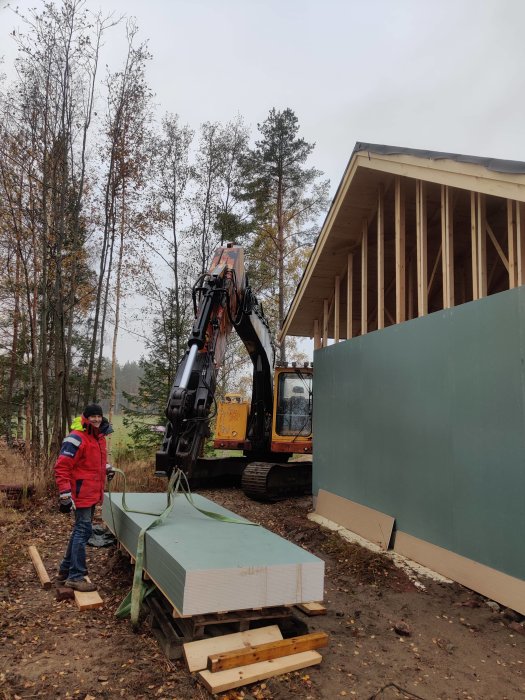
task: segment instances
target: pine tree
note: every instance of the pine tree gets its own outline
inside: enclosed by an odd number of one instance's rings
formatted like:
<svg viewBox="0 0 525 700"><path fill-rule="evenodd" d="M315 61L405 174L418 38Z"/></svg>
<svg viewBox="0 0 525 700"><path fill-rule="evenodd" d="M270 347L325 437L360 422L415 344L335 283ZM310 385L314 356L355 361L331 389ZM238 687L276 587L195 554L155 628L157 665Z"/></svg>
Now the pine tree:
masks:
<svg viewBox="0 0 525 700"><path fill-rule="evenodd" d="M282 327L287 307L297 283L297 253L301 249L312 245L316 229L316 220L320 212L327 208L329 180L320 180L322 173L313 167L308 167L306 162L316 146L299 137L299 122L294 112L289 108L280 112L273 108L264 122L258 125L261 137L244 162L245 185L243 197L249 203L252 220L252 252L249 256L251 264L252 280L270 303L276 306L277 326ZM280 345L280 360L286 360L286 347L283 339Z"/></svg>

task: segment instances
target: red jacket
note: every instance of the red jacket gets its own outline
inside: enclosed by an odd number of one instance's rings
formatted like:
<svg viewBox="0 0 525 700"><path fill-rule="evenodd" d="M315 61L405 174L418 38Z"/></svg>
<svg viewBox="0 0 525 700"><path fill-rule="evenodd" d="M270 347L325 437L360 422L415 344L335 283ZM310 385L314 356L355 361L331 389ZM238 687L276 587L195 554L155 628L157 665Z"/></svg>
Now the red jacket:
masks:
<svg viewBox="0 0 525 700"><path fill-rule="evenodd" d="M72 431L64 440L55 467L55 478L60 493L70 491L76 507L80 508L89 507L102 502L106 477L106 470L107 452L105 435L113 431L106 419L97 430L84 416L78 416L72 423Z"/></svg>

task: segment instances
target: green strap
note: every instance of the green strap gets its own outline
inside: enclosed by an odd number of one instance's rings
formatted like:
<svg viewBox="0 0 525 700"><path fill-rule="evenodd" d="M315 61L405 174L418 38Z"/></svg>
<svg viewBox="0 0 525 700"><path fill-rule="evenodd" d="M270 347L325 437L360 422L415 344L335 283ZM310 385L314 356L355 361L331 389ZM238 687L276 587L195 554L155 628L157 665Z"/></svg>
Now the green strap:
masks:
<svg viewBox="0 0 525 700"><path fill-rule="evenodd" d="M115 614L120 619L130 616L131 610L131 600L132 592L131 589L127 595L121 603ZM156 588L155 584L142 581L140 600L140 604L142 604L142 601L153 592Z"/></svg>
<svg viewBox="0 0 525 700"><path fill-rule="evenodd" d="M128 507L125 500L126 490L126 476L122 470L114 468L114 471L122 475L124 479L124 489L122 495L122 507L124 511L156 516L154 520L140 531L138 537L132 588L130 592L122 602L115 615L120 618L130 615L133 628L137 628L141 605L145 597L151 593L155 588L154 584L147 585L142 578L145 536L147 531L162 524L170 513L175 503L175 497L180 490L188 501L197 511L206 516L219 521L227 523L258 526L258 524L246 520L242 520L199 508L194 502L186 475L179 468L173 471L167 486L167 506L161 513L153 513L144 511L134 510ZM115 524L111 494L111 482L108 482L108 493L114 533L118 537Z"/></svg>

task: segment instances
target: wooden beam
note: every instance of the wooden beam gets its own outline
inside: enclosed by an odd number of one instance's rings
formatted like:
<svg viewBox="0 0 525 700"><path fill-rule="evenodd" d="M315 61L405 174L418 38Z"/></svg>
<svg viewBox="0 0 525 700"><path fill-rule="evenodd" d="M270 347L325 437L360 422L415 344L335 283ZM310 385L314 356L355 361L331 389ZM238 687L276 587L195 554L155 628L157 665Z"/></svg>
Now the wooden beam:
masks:
<svg viewBox="0 0 525 700"><path fill-rule="evenodd" d="M402 323L406 318L405 272L405 204L404 195L401 178L396 175L395 182L395 254L396 276L396 323Z"/></svg>
<svg viewBox="0 0 525 700"><path fill-rule="evenodd" d="M368 223L365 218L362 223L361 254L361 334L363 335L368 332L368 276Z"/></svg>
<svg viewBox="0 0 525 700"><path fill-rule="evenodd" d="M518 286L525 284L525 221L523 204L521 202L517 202L516 207L516 226L517 248L517 256Z"/></svg>
<svg viewBox="0 0 525 700"><path fill-rule="evenodd" d="M441 259L442 253L442 249L441 244L432 270L432 271L428 284L427 294L430 295L432 287L435 277L439 263Z"/></svg>
<svg viewBox="0 0 525 700"><path fill-rule="evenodd" d="M251 684L278 675L284 674L321 663L322 657L317 651L307 651L277 659L247 665L221 672L213 673L207 670L199 671L199 678L210 693L217 694L235 688Z"/></svg>
<svg viewBox="0 0 525 700"><path fill-rule="evenodd" d="M103 600L97 591L89 592L84 592L74 591L75 601L80 611L85 610L101 608L103 605Z"/></svg>
<svg viewBox="0 0 525 700"><path fill-rule="evenodd" d="M314 339L314 350L321 348L321 337L319 320L315 318L314 323L313 337Z"/></svg>
<svg viewBox="0 0 525 700"><path fill-rule="evenodd" d="M393 315L389 312L389 311L385 306L385 314L388 320L391 325L395 325L396 324L396 320Z"/></svg>
<svg viewBox="0 0 525 700"><path fill-rule="evenodd" d="M308 634L281 640L259 644L217 654L213 654L208 657L207 668L213 673L263 661L269 660L328 646L328 635L324 632L314 632Z"/></svg>
<svg viewBox="0 0 525 700"><path fill-rule="evenodd" d="M240 648L242 646L246 647L263 643L282 640L282 635L277 624L260 628L252 629L242 632L237 632L225 635L188 642L182 645L183 655L187 665L188 669L191 673L206 669L208 657L213 654L222 653Z"/></svg>
<svg viewBox="0 0 525 700"><path fill-rule="evenodd" d="M445 185L441 185L441 218L442 240L442 267L443 289L443 308L450 308L454 306L454 262L453 229L453 211L452 200L453 194L450 188Z"/></svg>
<svg viewBox="0 0 525 700"><path fill-rule="evenodd" d="M428 236L427 227L427 215L426 186L424 181L418 180L416 183L416 242L418 306L418 316L422 316L428 314L428 261L427 240Z"/></svg>
<svg viewBox="0 0 525 700"><path fill-rule="evenodd" d="M340 277L338 274L335 278L334 287L334 342L338 344L340 337Z"/></svg>
<svg viewBox="0 0 525 700"><path fill-rule="evenodd" d="M347 335L347 339L352 338L353 334L353 253L349 253L347 261Z"/></svg>
<svg viewBox="0 0 525 700"><path fill-rule="evenodd" d="M472 292L473 300L479 299L479 275L478 262L477 221L478 212L477 209L477 199L478 195L475 191L470 193L471 213L471 249L472 271Z"/></svg>
<svg viewBox="0 0 525 700"><path fill-rule="evenodd" d="M308 616L326 615L327 609L322 603L316 602L307 602L305 603L300 603L295 605L295 607Z"/></svg>
<svg viewBox="0 0 525 700"><path fill-rule="evenodd" d="M32 545L28 547L29 554L41 584L43 588L47 590L47 589L51 588L51 581L36 547Z"/></svg>
<svg viewBox="0 0 525 700"><path fill-rule="evenodd" d="M410 256L408 262L408 295L407 293L408 305L407 318L410 319L414 318L414 290L416 286L415 283L415 271L417 276L417 261Z"/></svg>
<svg viewBox="0 0 525 700"><path fill-rule="evenodd" d="M477 217L476 215L477 225L478 275L478 290L479 298L487 297L487 270L486 247L486 212L485 195L478 193L477 198Z"/></svg>
<svg viewBox="0 0 525 700"><path fill-rule="evenodd" d="M490 239L494 246L508 273L509 271L509 262L503 251L503 250L498 242L491 226L487 220L486 225L486 229Z"/></svg>
<svg viewBox="0 0 525 700"><path fill-rule="evenodd" d="M384 186L380 183L378 191L377 224L377 321L378 329L384 329L384 296L385 298L384 281Z"/></svg>
<svg viewBox="0 0 525 700"><path fill-rule="evenodd" d="M507 199L507 226L508 248L508 261L509 265L508 269L509 275L509 289L515 288L517 285L517 254L516 246L517 242L516 235L516 229L515 202L511 199Z"/></svg>
<svg viewBox="0 0 525 700"><path fill-rule="evenodd" d="M324 299L323 306L323 328L322 347L327 347L328 343L328 334L329 312L329 303L327 299Z"/></svg>

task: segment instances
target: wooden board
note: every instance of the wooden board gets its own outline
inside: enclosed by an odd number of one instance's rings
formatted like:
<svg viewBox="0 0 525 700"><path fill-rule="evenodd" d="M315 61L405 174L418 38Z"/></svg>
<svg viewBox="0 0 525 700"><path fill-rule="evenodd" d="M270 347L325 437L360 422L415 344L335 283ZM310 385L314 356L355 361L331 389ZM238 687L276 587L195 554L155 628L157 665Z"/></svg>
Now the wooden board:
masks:
<svg viewBox="0 0 525 700"><path fill-rule="evenodd" d="M46 590L52 587L51 581L43 563L36 547L32 545L28 547L28 551L42 586Z"/></svg>
<svg viewBox="0 0 525 700"><path fill-rule="evenodd" d="M244 519L201 496L194 494L193 499L198 508L241 521L234 523L212 519L193 507L183 495L177 495L172 509L164 523L146 532L145 539L143 568L181 616L288 605L322 598L324 585L324 562L301 548L259 526L253 526ZM161 512L166 507L166 495L161 493L126 493L127 512L122 507L122 494L113 494L111 508L106 494L102 512L105 522L129 552L136 553L139 532L157 518L143 513Z"/></svg>
<svg viewBox="0 0 525 700"><path fill-rule="evenodd" d="M306 602L308 603L299 604L294 607L296 607L305 614L309 616L323 615L327 613L327 608L320 603L316 602Z"/></svg>
<svg viewBox="0 0 525 700"><path fill-rule="evenodd" d="M102 599L97 591L91 592L81 592L75 590L74 592L75 600L79 610L93 609L102 607L103 603Z"/></svg>
<svg viewBox="0 0 525 700"><path fill-rule="evenodd" d="M319 664L323 658L317 651L307 651L301 653L248 665L215 673L206 670L198 672L200 679L210 693L218 693L296 670Z"/></svg>
<svg viewBox="0 0 525 700"><path fill-rule="evenodd" d="M315 632L291 638L260 644L211 655L208 657L207 668L213 673L274 659L280 658L303 652L326 647L328 643L328 635L324 632Z"/></svg>
<svg viewBox="0 0 525 700"><path fill-rule="evenodd" d="M396 532L394 551L427 567L520 613L525 615L525 581L518 579L445 549L422 540L403 532Z"/></svg>
<svg viewBox="0 0 525 700"><path fill-rule="evenodd" d="M382 549L388 549L394 524L395 518L380 512L324 490L320 488L316 503L316 513L352 531L374 543L378 544Z"/></svg>
<svg viewBox="0 0 525 700"><path fill-rule="evenodd" d="M183 645L183 654L190 672L200 671L206 669L208 656L212 654L227 652L244 646L249 647L250 645L282 640L282 635L277 625L272 625L266 627L234 633L217 637L190 642Z"/></svg>

